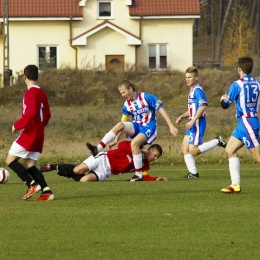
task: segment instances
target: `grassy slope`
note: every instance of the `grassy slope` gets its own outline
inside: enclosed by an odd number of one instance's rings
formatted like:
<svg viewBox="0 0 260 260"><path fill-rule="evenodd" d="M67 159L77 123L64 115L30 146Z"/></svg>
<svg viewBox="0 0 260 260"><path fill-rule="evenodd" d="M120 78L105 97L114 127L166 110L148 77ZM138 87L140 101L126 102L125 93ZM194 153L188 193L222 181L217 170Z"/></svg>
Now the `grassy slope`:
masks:
<svg viewBox="0 0 260 260"><path fill-rule="evenodd" d="M98 142L103 136L121 117L121 108L123 101L117 89L118 83L124 78L130 78L136 85L137 90L150 92L160 97L164 102L164 106L173 121L187 109L187 95L189 90L185 83L184 73L173 71L169 71L161 73L149 72L140 69L136 72L106 72L84 71L75 71L68 69L57 71L48 71L40 75L39 84L48 94L50 101L52 113L52 118L46 129L46 135L44 151L40 160L51 158L55 161L77 158L74 163L79 162L78 156L84 157L88 155L85 146L85 141ZM227 111L220 108L219 103L220 96L225 93L231 81L237 78L236 73L224 72L216 70L201 70L199 80L207 95L209 106L207 110L208 116L208 123L205 141L210 140L219 134L229 137L235 125L234 106ZM0 115L1 126L0 131L0 164L4 165L4 159L12 142L18 134L12 134L10 130L13 123L20 115L20 109L21 99L26 88L21 80L19 84L8 88L0 89L0 96L1 100ZM175 138L169 134L167 125L159 113L158 117L159 135L157 141L162 145L166 155L169 155L169 163L173 159L172 163L183 162L180 147L183 136L185 122L179 126L179 137ZM221 149L217 148L208 154L223 154Z"/></svg>

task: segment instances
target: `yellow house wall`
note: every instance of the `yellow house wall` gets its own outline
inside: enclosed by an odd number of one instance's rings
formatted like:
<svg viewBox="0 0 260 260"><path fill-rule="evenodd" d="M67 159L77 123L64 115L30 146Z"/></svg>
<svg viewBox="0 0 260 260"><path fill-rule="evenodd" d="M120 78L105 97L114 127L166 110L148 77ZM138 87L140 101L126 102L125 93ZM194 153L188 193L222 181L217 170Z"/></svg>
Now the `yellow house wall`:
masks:
<svg viewBox="0 0 260 260"><path fill-rule="evenodd" d="M37 45L54 45L58 46L58 66L67 65L75 67L75 50L70 47L69 37L70 39L69 21L57 21L53 22L49 21L28 22L22 21L17 22L9 22L9 61L10 67L13 71L13 75L16 76L15 74L20 73L26 65L30 64L34 64L38 65Z"/></svg>
<svg viewBox="0 0 260 260"><path fill-rule="evenodd" d="M162 44L164 43L169 44L169 65L171 69L182 70L180 71L186 70L186 68L192 65L193 61L193 48L192 29L193 27L191 19L181 19L169 20L143 20L142 25L142 39L143 41L141 46L137 49L137 64L148 64L148 44Z"/></svg>
<svg viewBox="0 0 260 260"><path fill-rule="evenodd" d="M76 37L103 22L105 18L103 19L98 18L98 1L96 0L87 0L86 3L85 7L83 7L83 19L80 23L76 22L73 22L73 37ZM129 14L129 7L125 5L125 0L113 0L114 11L113 13L114 15L112 19L109 19L109 21L133 34L138 37L139 37L139 21L137 20L131 20Z"/></svg>
<svg viewBox="0 0 260 260"><path fill-rule="evenodd" d="M78 46L78 54L79 59L78 60L79 68L82 69L92 68L93 67L103 69L105 68L105 55L125 55L125 65L130 64L130 65L135 63L135 46L130 46L126 44L126 37L115 31L109 28L104 28L104 29L92 35L87 38L87 46Z"/></svg>

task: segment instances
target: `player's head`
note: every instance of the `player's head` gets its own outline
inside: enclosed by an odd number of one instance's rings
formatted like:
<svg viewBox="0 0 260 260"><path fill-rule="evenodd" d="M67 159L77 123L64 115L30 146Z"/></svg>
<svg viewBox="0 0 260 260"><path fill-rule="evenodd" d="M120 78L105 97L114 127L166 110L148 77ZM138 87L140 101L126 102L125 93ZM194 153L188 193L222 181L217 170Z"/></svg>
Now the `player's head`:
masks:
<svg viewBox="0 0 260 260"><path fill-rule="evenodd" d="M148 149L148 151L146 155L145 154L146 159L150 162L155 160L159 158L162 154L163 152L162 147L158 144L152 144Z"/></svg>
<svg viewBox="0 0 260 260"><path fill-rule="evenodd" d="M191 66L187 68L186 71L185 77L187 85L191 87L195 85L198 80L198 71L196 67L195 66Z"/></svg>
<svg viewBox="0 0 260 260"><path fill-rule="evenodd" d="M29 65L25 67L24 70L24 76L29 80L33 81L37 81L38 79L38 67L35 65Z"/></svg>
<svg viewBox="0 0 260 260"><path fill-rule="evenodd" d="M118 88L122 88L123 87L129 90L132 89L134 92L135 90L134 84L129 80L125 79L123 80L119 83Z"/></svg>
<svg viewBox="0 0 260 260"><path fill-rule="evenodd" d="M191 66L186 69L186 73L191 73L195 76L198 77L198 70L195 66Z"/></svg>
<svg viewBox="0 0 260 260"><path fill-rule="evenodd" d="M241 69L243 73L247 74L247 75L251 73L254 65L253 59L249 56L242 56L238 58L238 68L240 68Z"/></svg>
<svg viewBox="0 0 260 260"><path fill-rule="evenodd" d="M132 82L128 80L123 80L123 82L122 80L118 86L118 89L122 96L123 97L128 100L132 100L135 99L136 95L135 88Z"/></svg>

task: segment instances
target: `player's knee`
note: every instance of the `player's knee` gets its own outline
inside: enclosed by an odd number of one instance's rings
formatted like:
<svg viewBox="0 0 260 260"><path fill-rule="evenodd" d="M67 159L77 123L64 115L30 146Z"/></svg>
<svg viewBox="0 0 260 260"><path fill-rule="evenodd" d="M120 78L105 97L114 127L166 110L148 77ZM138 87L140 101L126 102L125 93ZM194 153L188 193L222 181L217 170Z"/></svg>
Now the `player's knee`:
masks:
<svg viewBox="0 0 260 260"><path fill-rule="evenodd" d="M133 139L131 142L131 147L132 151L134 151L141 148L139 147L143 144L141 144L135 140Z"/></svg>
<svg viewBox="0 0 260 260"><path fill-rule="evenodd" d="M120 122L116 124L112 129L112 131L117 133L124 130L125 126L126 125L122 122Z"/></svg>
<svg viewBox="0 0 260 260"><path fill-rule="evenodd" d="M80 175L84 174L86 171L83 169L82 169L75 167L73 170L74 173Z"/></svg>
<svg viewBox="0 0 260 260"><path fill-rule="evenodd" d="M87 179L82 177L80 180L80 182L89 182Z"/></svg>
<svg viewBox="0 0 260 260"><path fill-rule="evenodd" d="M228 158L234 157L236 153L232 150L227 147L225 149L225 153L227 154Z"/></svg>
<svg viewBox="0 0 260 260"><path fill-rule="evenodd" d="M193 148L195 149L190 149L189 152L191 154L194 156L196 156L200 154L201 154L201 152L199 148L197 147Z"/></svg>

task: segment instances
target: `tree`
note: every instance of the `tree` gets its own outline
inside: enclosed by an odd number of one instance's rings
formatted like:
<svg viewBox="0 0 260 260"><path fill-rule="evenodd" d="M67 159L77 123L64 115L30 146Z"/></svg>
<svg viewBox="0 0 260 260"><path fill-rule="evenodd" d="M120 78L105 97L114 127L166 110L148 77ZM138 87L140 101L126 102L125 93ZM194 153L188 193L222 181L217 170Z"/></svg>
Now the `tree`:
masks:
<svg viewBox="0 0 260 260"><path fill-rule="evenodd" d="M223 54L224 62L226 66L233 66L236 62L238 57L244 55L253 55L253 49L251 45L254 41L254 37L255 33L254 30L249 30L250 22L249 15L250 17L250 10L246 7L242 5L236 5L232 10L232 19L227 25L226 35L232 34L232 37L226 37L224 40L223 49L227 51ZM234 26L229 26L231 22ZM230 45L232 47L230 50ZM231 44L230 42L231 39Z"/></svg>
<svg viewBox="0 0 260 260"><path fill-rule="evenodd" d="M223 38L223 34L225 29L225 24L226 26L227 19L231 5L233 0L229 0L227 9L226 10L225 16L223 22L222 21L220 32L217 38L216 47L216 59L219 60L220 58L221 50L221 46Z"/></svg>

